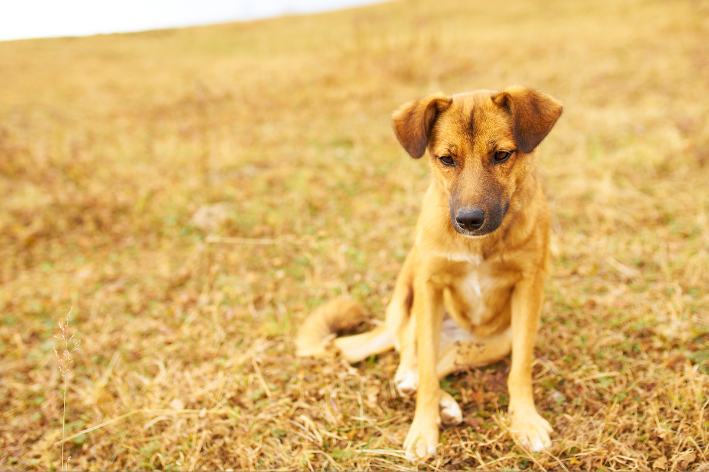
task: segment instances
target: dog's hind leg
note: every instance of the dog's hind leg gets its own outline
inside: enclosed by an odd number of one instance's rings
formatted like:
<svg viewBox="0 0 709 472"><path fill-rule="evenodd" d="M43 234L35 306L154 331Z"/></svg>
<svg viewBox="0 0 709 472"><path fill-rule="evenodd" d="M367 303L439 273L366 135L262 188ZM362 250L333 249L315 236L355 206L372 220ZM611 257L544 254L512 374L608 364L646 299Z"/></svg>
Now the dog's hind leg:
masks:
<svg viewBox="0 0 709 472"><path fill-rule="evenodd" d="M385 322L370 332L357 335L334 339L333 345L341 351L343 356L348 362L353 363L360 361L372 355L381 353L393 349L404 350L404 345L408 343L408 339L402 339L401 331L405 329L409 323L412 299L413 295L411 285L414 251L410 251L405 261L401 272L397 280L392 298L386 309ZM411 332L411 340L415 337Z"/></svg>
<svg viewBox="0 0 709 472"><path fill-rule="evenodd" d="M511 351L512 332L510 327L499 333L485 337L480 337L456 327L450 328L453 323L444 323L444 330L441 340L441 346L437 370L438 379L441 379L454 372L468 368L480 367L497 361L508 355Z"/></svg>
<svg viewBox="0 0 709 472"><path fill-rule="evenodd" d="M444 323L441 342L439 361L436 368L438 378L442 379L453 372L466 368L486 365L501 359L509 354L511 346L511 328L497 334L483 338L474 335L457 327L449 318ZM441 399L439 405L442 425L450 425L459 424L462 420L462 411L453 397L441 389Z"/></svg>
<svg viewBox="0 0 709 472"><path fill-rule="evenodd" d="M342 352L343 357L351 363L358 362L374 354L378 354L395 348L394 337L388 332L387 327L383 324L371 331L366 333L334 339L338 332L356 327L365 317L364 308L357 302L344 298L338 298L321 306L303 322L296 337L296 355L301 356L323 356L331 354L329 347L331 343Z"/></svg>
<svg viewBox="0 0 709 472"><path fill-rule="evenodd" d="M446 426L458 424L462 422L462 410L454 398L448 392L441 390L440 392L441 396L439 404L441 423Z"/></svg>
<svg viewBox="0 0 709 472"><path fill-rule="evenodd" d="M388 351L394 348L394 339L387 329L386 325L382 324L371 331L356 335L338 338L333 341L334 346L339 350L344 358L350 363L355 363L365 359L370 356Z"/></svg>

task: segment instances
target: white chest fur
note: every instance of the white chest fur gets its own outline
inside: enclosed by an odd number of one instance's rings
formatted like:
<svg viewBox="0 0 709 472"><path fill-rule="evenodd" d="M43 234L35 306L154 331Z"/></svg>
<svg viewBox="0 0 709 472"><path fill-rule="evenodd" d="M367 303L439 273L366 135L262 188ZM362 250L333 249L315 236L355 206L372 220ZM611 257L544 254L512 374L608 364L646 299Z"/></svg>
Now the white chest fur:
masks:
<svg viewBox="0 0 709 472"><path fill-rule="evenodd" d="M477 325L482 323L488 310L485 301L486 293L494 284L490 276L484 272L479 270L480 266L472 268L460 281L458 286L460 295L466 300L468 307L466 316L473 325Z"/></svg>
<svg viewBox="0 0 709 472"><path fill-rule="evenodd" d="M482 259L481 255L477 254L465 253L447 253L443 256L451 261L456 262L467 262L474 265L479 265L482 263Z"/></svg>
<svg viewBox="0 0 709 472"><path fill-rule="evenodd" d="M446 295L446 310L461 326L470 329L476 326L482 326L486 324L502 310L507 302L513 282L508 273L502 272L496 262L484 260L480 254L462 252L441 254L450 261L458 263L451 273L458 273L454 280L450 280L449 291Z"/></svg>

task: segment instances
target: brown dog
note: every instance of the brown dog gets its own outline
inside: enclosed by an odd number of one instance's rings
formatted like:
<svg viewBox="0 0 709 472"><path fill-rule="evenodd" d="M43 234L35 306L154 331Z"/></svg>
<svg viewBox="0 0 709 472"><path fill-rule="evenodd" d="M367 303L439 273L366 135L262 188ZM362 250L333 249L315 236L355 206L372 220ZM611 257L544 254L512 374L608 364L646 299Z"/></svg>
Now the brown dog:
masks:
<svg viewBox="0 0 709 472"><path fill-rule="evenodd" d="M533 349L543 294L543 284L549 261L548 238L550 215L535 169L535 148L546 137L563 111L560 103L548 95L516 85L500 92L485 90L445 97L441 93L406 104L393 114L393 128L400 143L411 156L418 159L428 151L433 180L425 196L417 226L415 242L404 263L383 325L368 333L336 339L334 345L350 363L393 348L400 350L400 363L394 380L401 395L416 393L416 411L404 445L408 455L422 457L436 453L440 423L460 422L462 412L453 398L440 389L438 380L455 371L492 363L513 352L508 384L511 431L522 445L536 452L550 445L551 425L538 414L533 398L532 375ZM362 309L354 302L338 299L318 309L303 325L296 340L298 355L321 355L336 331L355 325L362 319Z"/></svg>

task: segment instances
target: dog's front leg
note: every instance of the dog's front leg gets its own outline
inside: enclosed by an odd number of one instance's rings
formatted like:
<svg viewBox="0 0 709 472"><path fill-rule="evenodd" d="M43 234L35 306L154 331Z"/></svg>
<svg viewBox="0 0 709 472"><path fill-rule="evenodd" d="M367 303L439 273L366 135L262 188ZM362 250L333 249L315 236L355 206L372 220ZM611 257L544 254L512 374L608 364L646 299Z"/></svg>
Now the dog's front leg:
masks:
<svg viewBox="0 0 709 472"><path fill-rule="evenodd" d="M435 454L439 439L440 412L439 414L440 387L436 371L437 361L444 310L442 301L442 291L427 277L417 276L414 285L413 315L415 319L416 347L418 362L419 384L416 396L416 406L414 419L404 443L405 450L410 458L421 458Z"/></svg>
<svg viewBox="0 0 709 472"><path fill-rule="evenodd" d="M512 360L511 369L508 379L508 388L510 397L509 412L511 423L511 432L523 446L534 451L539 451L551 445L549 434L552 430L548 422L538 414L534 401L532 381L532 364L534 357L534 344L542 304L544 275L541 271L531 276L525 277L515 285L512 295Z"/></svg>
<svg viewBox="0 0 709 472"><path fill-rule="evenodd" d="M409 316L407 322L402 326L398 336L400 343L400 362L395 375L395 385L400 395L408 397L414 395L418 388L418 372L416 346L416 320L413 311Z"/></svg>

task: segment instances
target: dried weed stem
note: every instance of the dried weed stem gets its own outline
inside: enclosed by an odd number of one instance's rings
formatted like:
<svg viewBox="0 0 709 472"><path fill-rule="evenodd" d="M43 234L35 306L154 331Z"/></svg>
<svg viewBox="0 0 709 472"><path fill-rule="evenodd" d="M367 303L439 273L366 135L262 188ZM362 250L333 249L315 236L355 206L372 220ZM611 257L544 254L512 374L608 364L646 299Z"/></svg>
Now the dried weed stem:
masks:
<svg viewBox="0 0 709 472"><path fill-rule="evenodd" d="M65 345L61 356L58 351L54 347L55 356L58 363L60 373L64 380L63 404L62 425L62 450L61 463L63 470L68 470L68 463L72 456L68 456L66 464L64 461L64 444L65 428L66 406L66 396L68 384L68 376L71 371L70 365L74 363L70 354L79 348L81 341L76 341L73 347L69 350L69 344L73 339L76 333L76 329L70 336L69 324L70 320L70 315L74 307L72 307L66 317L66 325L59 321L58 324L61 335L54 335L55 338L63 341Z"/></svg>

